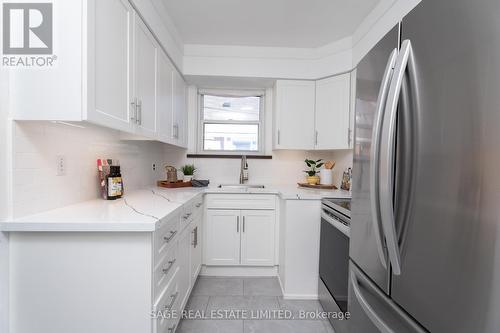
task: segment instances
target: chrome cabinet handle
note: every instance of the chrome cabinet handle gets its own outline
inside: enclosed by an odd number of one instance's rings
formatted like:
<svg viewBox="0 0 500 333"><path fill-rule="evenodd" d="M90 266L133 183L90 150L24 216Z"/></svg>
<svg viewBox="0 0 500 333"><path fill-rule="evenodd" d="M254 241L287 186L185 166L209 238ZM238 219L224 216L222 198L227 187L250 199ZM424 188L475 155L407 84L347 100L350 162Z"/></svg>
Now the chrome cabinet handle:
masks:
<svg viewBox="0 0 500 333"><path fill-rule="evenodd" d="M239 233L239 216L237 216L237 233Z"/></svg>
<svg viewBox="0 0 500 333"><path fill-rule="evenodd" d="M315 131L315 144L317 147L318 143L318 131Z"/></svg>
<svg viewBox="0 0 500 333"><path fill-rule="evenodd" d="M167 311L171 310L173 306L174 305L179 293L180 292L177 292L173 294L169 297L172 299L170 303L169 304L164 306L164 309Z"/></svg>
<svg viewBox="0 0 500 333"><path fill-rule="evenodd" d="M396 138L397 112L404 77L406 69L414 70L414 63L411 42L406 39L402 44L401 51L395 66L393 79L390 86L386 104L382 130L379 173L380 181L380 212L390 260L393 272L396 276L401 274L401 257L395 223L395 219L393 199L394 191L394 182L395 142ZM415 72L413 76L415 79Z"/></svg>
<svg viewBox="0 0 500 333"><path fill-rule="evenodd" d="M177 233L177 229L176 231L170 231L170 236L166 237L168 236L165 236L163 237L166 242L169 243L174 237Z"/></svg>
<svg viewBox="0 0 500 333"><path fill-rule="evenodd" d="M280 130L278 129L277 133L277 137L278 145L280 145Z"/></svg>
<svg viewBox="0 0 500 333"><path fill-rule="evenodd" d="M193 213L188 213L183 216L184 219L188 219L192 214Z"/></svg>
<svg viewBox="0 0 500 333"><path fill-rule="evenodd" d="M376 113L376 118L374 122L372 133L371 165L370 170L370 186L371 208L372 220L379 258L383 267L387 269L387 262L383 232L383 228L381 224L380 207L379 177L380 151L380 139L382 128L382 124L387 96L391 81L394 67L396 62L398 53L397 49L394 49L391 53L386 66L377 101Z"/></svg>
<svg viewBox="0 0 500 333"><path fill-rule="evenodd" d="M196 248L198 244L198 227L195 227L192 231L193 237L193 239L192 244L195 249Z"/></svg>
<svg viewBox="0 0 500 333"><path fill-rule="evenodd" d="M132 116L130 118L132 121L136 123L137 109L137 98L133 98L135 99L130 103L133 109L132 110Z"/></svg>
<svg viewBox="0 0 500 333"><path fill-rule="evenodd" d="M201 207L202 203L199 203L195 205L197 209L198 208Z"/></svg>
<svg viewBox="0 0 500 333"><path fill-rule="evenodd" d="M245 232L245 216L242 217L243 220L242 231Z"/></svg>
<svg viewBox="0 0 500 333"><path fill-rule="evenodd" d="M138 100L137 105L137 124L142 125L142 101L140 100Z"/></svg>
<svg viewBox="0 0 500 333"><path fill-rule="evenodd" d="M359 288L358 280L354 272L351 271L350 275L352 287L353 292L360 305L368 317L372 322L381 332L386 333L395 333L378 315L372 307L364 297L362 293Z"/></svg>
<svg viewBox="0 0 500 333"><path fill-rule="evenodd" d="M172 259L174 260L168 261L168 267L162 269L162 271L164 274L168 274L168 273L171 269L175 263L176 261L176 259Z"/></svg>

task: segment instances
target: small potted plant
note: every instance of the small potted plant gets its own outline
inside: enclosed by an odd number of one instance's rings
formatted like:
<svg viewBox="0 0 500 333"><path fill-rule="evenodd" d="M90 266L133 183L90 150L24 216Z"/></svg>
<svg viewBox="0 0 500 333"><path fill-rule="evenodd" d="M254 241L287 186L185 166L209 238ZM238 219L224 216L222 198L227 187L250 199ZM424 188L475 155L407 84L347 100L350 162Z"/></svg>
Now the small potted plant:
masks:
<svg viewBox="0 0 500 333"><path fill-rule="evenodd" d="M307 183L311 185L315 185L319 184L320 179L317 175L317 173L319 173L318 169L324 164L321 159L315 161L313 160L305 159L306 166L310 169L304 171L307 175L306 179Z"/></svg>
<svg viewBox="0 0 500 333"><path fill-rule="evenodd" d="M183 180L184 182L188 182L192 180L194 175L194 173L196 170L195 166L192 164L186 164L181 167L181 170L184 176L183 175Z"/></svg>

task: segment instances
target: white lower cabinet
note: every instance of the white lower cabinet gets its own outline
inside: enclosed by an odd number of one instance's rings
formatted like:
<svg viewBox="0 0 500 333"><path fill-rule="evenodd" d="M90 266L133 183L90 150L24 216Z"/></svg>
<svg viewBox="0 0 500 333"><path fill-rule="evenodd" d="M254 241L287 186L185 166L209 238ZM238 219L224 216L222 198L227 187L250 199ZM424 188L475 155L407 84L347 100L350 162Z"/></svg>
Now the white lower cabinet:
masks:
<svg viewBox="0 0 500 333"><path fill-rule="evenodd" d="M190 251L191 243L190 232L188 228L186 228L179 237L178 246L179 273L179 301L182 306L187 302L191 285L190 268Z"/></svg>
<svg viewBox="0 0 500 333"><path fill-rule="evenodd" d="M239 222L240 210L208 210L206 215L205 234L206 239L205 264L210 265L238 265L240 262L240 243Z"/></svg>
<svg viewBox="0 0 500 333"><path fill-rule="evenodd" d="M190 268L191 276L191 284L194 284L200 271L202 262L202 245L201 241L202 231L201 227L202 225L202 219L203 215L199 214L194 220L190 228L191 236L190 262L191 270Z"/></svg>
<svg viewBox="0 0 500 333"><path fill-rule="evenodd" d="M245 210L241 212L242 223L241 232L241 265L258 266L270 266L274 265L275 241L275 215L274 211L264 210Z"/></svg>
<svg viewBox="0 0 500 333"><path fill-rule="evenodd" d="M204 263L209 266L273 266L275 262L275 210L234 210L208 209L205 227L205 252Z"/></svg>

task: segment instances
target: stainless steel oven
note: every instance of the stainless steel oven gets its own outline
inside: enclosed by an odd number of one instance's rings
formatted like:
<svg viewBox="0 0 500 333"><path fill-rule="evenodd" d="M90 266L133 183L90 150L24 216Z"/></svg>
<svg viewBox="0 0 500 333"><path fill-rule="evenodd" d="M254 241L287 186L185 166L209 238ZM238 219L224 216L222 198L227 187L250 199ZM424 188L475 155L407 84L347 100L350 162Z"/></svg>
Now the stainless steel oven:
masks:
<svg viewBox="0 0 500 333"><path fill-rule="evenodd" d="M325 311L329 312L346 313L347 309L348 294L349 250L350 216L350 199L322 199L321 226L320 242L319 287L319 299ZM336 333L347 332L347 320L342 320L331 318L330 321Z"/></svg>

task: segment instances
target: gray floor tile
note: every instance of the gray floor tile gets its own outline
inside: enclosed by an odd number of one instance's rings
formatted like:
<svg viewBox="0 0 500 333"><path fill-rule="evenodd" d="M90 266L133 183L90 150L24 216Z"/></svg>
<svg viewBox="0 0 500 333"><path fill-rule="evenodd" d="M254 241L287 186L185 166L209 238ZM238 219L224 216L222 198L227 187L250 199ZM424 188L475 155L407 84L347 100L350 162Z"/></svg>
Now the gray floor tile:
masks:
<svg viewBox="0 0 500 333"><path fill-rule="evenodd" d="M320 303L316 300L289 300L281 298L278 298L281 309L291 311L295 319L300 319L301 312L319 311L323 311Z"/></svg>
<svg viewBox="0 0 500 333"><path fill-rule="evenodd" d="M243 280L244 284L244 295L249 296L281 296L282 294L280 286L277 278L247 278Z"/></svg>
<svg viewBox="0 0 500 333"><path fill-rule="evenodd" d="M324 327L325 325L326 333L335 333L334 329L328 320L324 320L326 321L323 321Z"/></svg>
<svg viewBox="0 0 500 333"><path fill-rule="evenodd" d="M249 320L244 322L244 333L326 333L326 329L322 321L289 320L263 320L253 321Z"/></svg>
<svg viewBox="0 0 500 333"><path fill-rule="evenodd" d="M192 295L189 299L186 305L185 309L188 311L206 311L209 299L209 296L199 295Z"/></svg>
<svg viewBox="0 0 500 333"><path fill-rule="evenodd" d="M239 278L229 278L207 277L199 277L193 290L191 295L203 295L207 296L226 295L243 295L243 279Z"/></svg>
<svg viewBox="0 0 500 333"><path fill-rule="evenodd" d="M280 309L277 297L261 296L212 296L209 300L207 311L208 312L215 310L244 310L248 311L271 310L276 310Z"/></svg>
<svg viewBox="0 0 500 333"><path fill-rule="evenodd" d="M226 320L182 320L176 333L243 333L243 321L239 320L232 320L234 321Z"/></svg>

